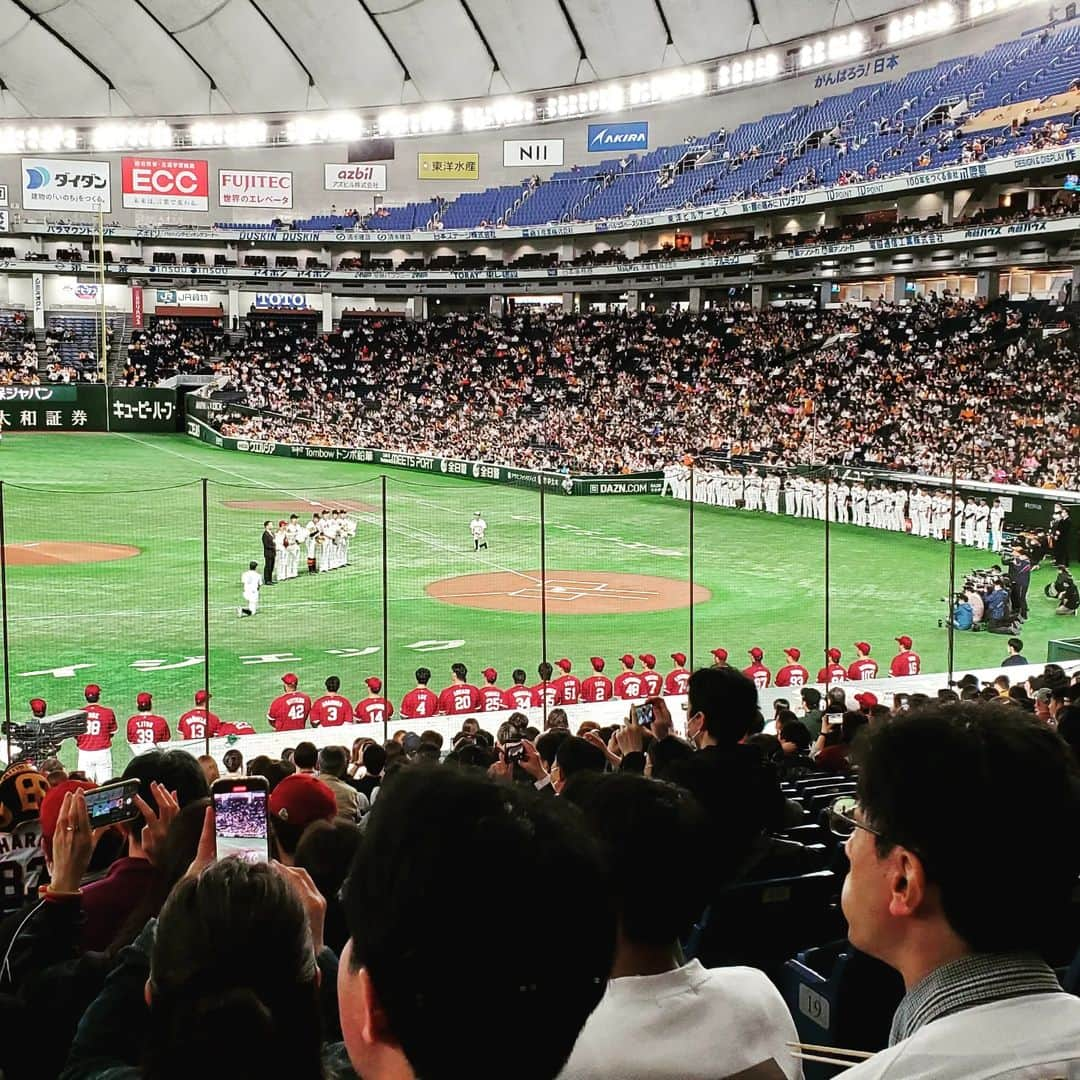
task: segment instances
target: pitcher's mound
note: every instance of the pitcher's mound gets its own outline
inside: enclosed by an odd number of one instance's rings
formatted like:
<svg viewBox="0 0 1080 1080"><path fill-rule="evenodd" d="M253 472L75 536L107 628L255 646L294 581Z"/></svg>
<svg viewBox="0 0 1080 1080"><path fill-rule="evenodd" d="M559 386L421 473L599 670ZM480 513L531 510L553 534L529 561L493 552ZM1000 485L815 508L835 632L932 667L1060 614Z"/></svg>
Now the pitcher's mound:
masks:
<svg viewBox="0 0 1080 1080"><path fill-rule="evenodd" d="M85 563L111 561L130 558L140 554L140 548L126 545L84 542L39 541L10 544L5 546L5 557L8 566L71 565Z"/></svg>
<svg viewBox="0 0 1080 1080"><path fill-rule="evenodd" d="M543 578L537 569L518 572L479 573L446 578L430 583L425 590L428 595L449 604L487 610L538 614L541 609L541 594L543 590L547 613L563 615L620 614L661 611L688 607L711 599L711 592L702 586L671 578L601 571L547 570Z"/></svg>
<svg viewBox="0 0 1080 1080"><path fill-rule="evenodd" d="M334 509L341 509L364 513L376 511L377 506L349 499L338 500L326 499L322 500L268 500L226 501L224 504L226 508L238 510L252 510L288 514L306 514Z"/></svg>

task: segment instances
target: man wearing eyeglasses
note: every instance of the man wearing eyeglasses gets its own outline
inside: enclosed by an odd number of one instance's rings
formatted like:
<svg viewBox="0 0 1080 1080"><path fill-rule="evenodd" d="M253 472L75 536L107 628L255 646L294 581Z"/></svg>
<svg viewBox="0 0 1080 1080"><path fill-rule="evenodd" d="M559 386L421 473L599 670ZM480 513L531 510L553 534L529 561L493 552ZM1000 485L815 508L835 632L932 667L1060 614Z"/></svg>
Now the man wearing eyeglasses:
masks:
<svg viewBox="0 0 1080 1080"><path fill-rule="evenodd" d="M828 813L832 830L845 838L850 867L841 899L852 944L899 971L908 990L894 1017L888 1048L842 1075L853 1079L933 1077L938 1080L1080 1076L1080 998L1065 994L1044 958L1075 949L1075 925L1069 924L1067 904L1080 872L1080 777L1069 763L1066 748L1054 733L1006 706L965 704L931 705L869 731L857 750L858 794L835 800Z"/></svg>

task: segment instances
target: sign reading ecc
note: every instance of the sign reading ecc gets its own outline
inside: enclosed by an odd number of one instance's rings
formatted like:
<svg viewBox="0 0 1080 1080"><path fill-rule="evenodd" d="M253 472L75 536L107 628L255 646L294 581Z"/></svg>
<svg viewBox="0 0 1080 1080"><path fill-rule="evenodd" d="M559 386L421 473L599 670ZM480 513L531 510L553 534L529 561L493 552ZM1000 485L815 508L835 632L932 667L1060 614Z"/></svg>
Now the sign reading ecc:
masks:
<svg viewBox="0 0 1080 1080"><path fill-rule="evenodd" d="M184 211L207 211L209 199L209 177L207 160L161 158L153 157L123 157L122 162L122 205L129 209L157 208Z"/></svg>

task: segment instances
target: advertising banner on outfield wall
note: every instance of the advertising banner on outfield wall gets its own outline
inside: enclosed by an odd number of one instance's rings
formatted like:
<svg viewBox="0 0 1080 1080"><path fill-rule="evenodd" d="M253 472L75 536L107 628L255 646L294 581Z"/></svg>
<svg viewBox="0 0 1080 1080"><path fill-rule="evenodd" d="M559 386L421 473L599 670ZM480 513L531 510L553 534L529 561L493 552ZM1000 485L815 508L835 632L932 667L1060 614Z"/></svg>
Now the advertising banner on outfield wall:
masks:
<svg viewBox="0 0 1080 1080"><path fill-rule="evenodd" d="M479 180L479 153L439 153L419 152L418 156L418 179L423 180Z"/></svg>
<svg viewBox="0 0 1080 1080"><path fill-rule="evenodd" d="M157 289L155 295L156 304L160 306L212 306L221 304L221 294L216 294L203 290L191 290Z"/></svg>
<svg viewBox="0 0 1080 1080"><path fill-rule="evenodd" d="M328 164L324 165L324 191L349 190L383 192L387 190L386 166L382 164Z"/></svg>
<svg viewBox="0 0 1080 1080"><path fill-rule="evenodd" d="M22 208L60 211L111 212L111 186L109 162L83 159L71 160L33 157L21 159L22 179Z"/></svg>
<svg viewBox="0 0 1080 1080"><path fill-rule="evenodd" d="M503 140L503 167L561 166L564 162L564 139L548 139L546 140Z"/></svg>
<svg viewBox="0 0 1080 1080"><path fill-rule="evenodd" d="M221 206L238 206L255 208L288 209L293 208L293 172L254 170L223 170L219 171L219 188L218 201Z"/></svg>
<svg viewBox="0 0 1080 1080"><path fill-rule="evenodd" d="M163 209L187 212L207 211L209 207L209 168L207 159L141 157L123 157L121 163L123 208L132 209Z"/></svg>
<svg viewBox="0 0 1080 1080"><path fill-rule="evenodd" d="M107 398L105 386L80 384L67 386L0 386L0 428L6 432L33 431L104 431L158 433L176 432L177 422L176 390L110 387Z"/></svg>
<svg viewBox="0 0 1080 1080"><path fill-rule="evenodd" d="M253 307L262 310L280 310L284 309L307 310L311 306L306 295L302 293L258 293L254 295Z"/></svg>

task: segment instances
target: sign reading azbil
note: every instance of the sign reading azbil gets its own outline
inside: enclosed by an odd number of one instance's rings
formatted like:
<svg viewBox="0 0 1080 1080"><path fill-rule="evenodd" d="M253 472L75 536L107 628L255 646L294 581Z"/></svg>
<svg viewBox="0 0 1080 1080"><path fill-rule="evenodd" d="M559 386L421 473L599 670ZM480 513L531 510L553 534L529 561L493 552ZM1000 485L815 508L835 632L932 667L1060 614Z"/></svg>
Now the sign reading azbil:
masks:
<svg viewBox="0 0 1080 1080"><path fill-rule="evenodd" d="M193 159L145 157L123 157L122 162L122 203L125 208L134 209L155 208L182 211L207 211L209 204L209 172L207 159Z"/></svg>

